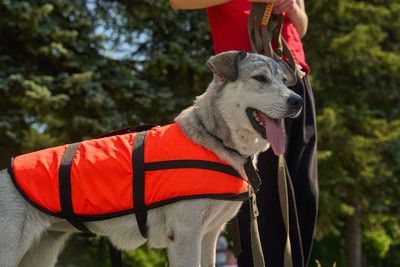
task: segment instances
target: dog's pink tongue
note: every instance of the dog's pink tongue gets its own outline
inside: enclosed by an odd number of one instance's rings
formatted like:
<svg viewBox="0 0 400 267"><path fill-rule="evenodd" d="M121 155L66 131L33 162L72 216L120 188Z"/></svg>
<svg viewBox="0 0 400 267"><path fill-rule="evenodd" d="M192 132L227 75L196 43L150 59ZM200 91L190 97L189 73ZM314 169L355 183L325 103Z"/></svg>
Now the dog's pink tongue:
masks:
<svg viewBox="0 0 400 267"><path fill-rule="evenodd" d="M257 112L258 117L266 129L266 136L273 150L274 154L278 156L283 154L285 151L285 140L283 128L281 122L281 120L268 118L263 114L261 112Z"/></svg>

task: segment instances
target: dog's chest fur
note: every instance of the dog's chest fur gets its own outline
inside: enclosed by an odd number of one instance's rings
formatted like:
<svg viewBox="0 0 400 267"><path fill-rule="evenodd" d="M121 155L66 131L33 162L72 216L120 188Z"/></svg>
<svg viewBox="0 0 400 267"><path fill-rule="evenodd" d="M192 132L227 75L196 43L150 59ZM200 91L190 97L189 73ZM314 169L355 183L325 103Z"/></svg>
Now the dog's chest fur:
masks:
<svg viewBox="0 0 400 267"><path fill-rule="evenodd" d="M183 199L202 198L228 199L238 200L246 197L248 186L227 163L219 159L216 154L194 143L183 134L177 124L176 123L161 127L156 127L147 132L144 152L145 180L145 203L148 209L157 207ZM86 141L80 143L71 166L71 190L74 213L82 217L105 219L130 213L134 213L133 192L133 176L132 151L136 133L131 133ZM61 216L59 179L58 175L60 163L67 146L66 145L19 156L15 158L9 170L15 184L23 196L32 204L50 215ZM209 163L213 166L219 166L228 171L224 172L209 167Z"/></svg>

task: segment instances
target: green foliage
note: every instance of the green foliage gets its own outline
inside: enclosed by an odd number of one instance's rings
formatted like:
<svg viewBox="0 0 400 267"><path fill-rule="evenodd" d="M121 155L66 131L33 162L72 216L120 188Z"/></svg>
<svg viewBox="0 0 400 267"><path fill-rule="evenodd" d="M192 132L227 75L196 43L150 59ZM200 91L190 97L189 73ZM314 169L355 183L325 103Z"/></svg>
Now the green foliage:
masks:
<svg viewBox="0 0 400 267"><path fill-rule="evenodd" d="M319 149L320 211L316 236L318 241L316 246L326 246L328 251L342 245L344 238L343 233L346 217L353 214L354 208L348 198L355 196L362 202L363 252L367 260L376 264L382 261L389 249L392 249L395 236L387 232L388 226L383 226L383 218L390 217L396 222L400 213L398 196L399 174L400 124L399 117L400 51L399 46L400 26L399 17L400 1L321 1L306 1L310 22L305 44L308 61L311 66L311 73L318 111ZM336 244L330 242L332 234L337 236ZM371 218L379 218L375 224L369 224ZM337 261L343 261L343 253ZM315 258L320 259L317 253Z"/></svg>
<svg viewBox="0 0 400 267"><path fill-rule="evenodd" d="M389 250L390 246L391 246L392 240L386 233L384 230L380 229L381 230L371 231L364 231L363 234L363 248L366 253L371 261L377 263L384 258Z"/></svg>
<svg viewBox="0 0 400 267"><path fill-rule="evenodd" d="M124 265L128 266L132 266L155 267L164 267L166 262L166 251L164 250L159 250L151 249L144 245L144 246L136 250L129 252L128 252L123 255L123 259Z"/></svg>
<svg viewBox="0 0 400 267"><path fill-rule="evenodd" d="M106 267L111 266L109 256L108 247L107 243L105 239L97 238L88 238L75 236L69 241L68 245L60 256L56 267L70 267L87 266L91 266Z"/></svg>
<svg viewBox="0 0 400 267"><path fill-rule="evenodd" d="M212 53L212 46L208 23L204 10L190 11L176 11L171 8L169 2L165 0L161 1L144 0L135 2L129 1L111 1L97 2L97 9L108 9L107 27L116 32L124 32L124 41L137 48L131 55L141 67L139 78L147 82L142 85L142 90L156 92L162 90L164 99L161 112L152 111L147 114L147 118L152 122L163 123L170 121L177 113L193 101L193 97L202 93L211 80L212 76L205 63L208 58ZM121 36L116 36L114 42L121 43ZM125 18L121 24L120 17Z"/></svg>
<svg viewBox="0 0 400 267"><path fill-rule="evenodd" d="M2 151L10 151L14 155L21 152L21 143L24 139L24 133L35 124L46 133L59 138L59 143L70 142L97 135L114 129L145 122L158 123L170 121L178 103L188 102L174 97L173 85L160 84L167 78L165 71L152 72L148 70L169 68L179 71L173 60L164 66L159 59L138 63L132 60L114 60L99 52L105 50L107 36L98 30L102 23L97 8L80 1L0 1L0 34L2 42L0 46L0 101L1 105L0 116L0 147ZM2 155L0 162L3 167L9 162L9 155ZM185 86L184 79L179 79L177 75L172 74L170 79L178 79ZM185 88L186 93L194 94ZM150 115L148 114L161 114L165 116ZM192 77L183 73L183 77ZM153 68L146 65L152 63Z"/></svg>
<svg viewBox="0 0 400 267"><path fill-rule="evenodd" d="M312 258L310 262L309 266L320 266L324 267L331 266L345 266L345 260L344 262L345 254L345 246L344 241L339 235L333 234L328 235L323 239L325 240L321 241L315 240L312 254ZM336 247L333 251L332 247ZM317 260L318 264L314 264Z"/></svg>
<svg viewBox="0 0 400 267"><path fill-rule="evenodd" d="M69 241L69 244L65 250L61 255L58 262L57 267L73 267L86 266L107 267L111 266L111 264L109 256L108 245L106 240L102 238L87 238L75 236ZM164 267L166 260L166 252L163 250L157 250L148 248L145 244L143 246L131 252L122 252L123 266L158 267Z"/></svg>

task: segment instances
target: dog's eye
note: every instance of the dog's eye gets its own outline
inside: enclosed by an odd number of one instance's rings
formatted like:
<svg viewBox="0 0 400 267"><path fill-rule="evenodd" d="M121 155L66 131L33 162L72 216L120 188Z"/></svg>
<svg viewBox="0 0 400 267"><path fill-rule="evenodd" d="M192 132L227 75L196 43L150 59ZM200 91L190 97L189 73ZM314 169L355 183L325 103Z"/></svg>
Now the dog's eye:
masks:
<svg viewBox="0 0 400 267"><path fill-rule="evenodd" d="M287 84L287 80L286 77L283 77L283 83L286 84Z"/></svg>
<svg viewBox="0 0 400 267"><path fill-rule="evenodd" d="M267 78L263 75L255 75L257 76L253 76L252 78L260 82L264 83L268 82Z"/></svg>

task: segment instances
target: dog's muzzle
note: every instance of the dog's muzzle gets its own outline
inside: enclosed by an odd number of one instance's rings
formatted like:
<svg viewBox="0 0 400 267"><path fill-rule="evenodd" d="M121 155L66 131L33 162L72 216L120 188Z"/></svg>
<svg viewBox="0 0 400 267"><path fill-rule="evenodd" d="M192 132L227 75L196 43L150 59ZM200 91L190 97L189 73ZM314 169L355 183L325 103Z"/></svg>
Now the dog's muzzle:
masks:
<svg viewBox="0 0 400 267"><path fill-rule="evenodd" d="M287 100L288 105L290 110L291 111L296 114L295 117L298 115L301 110L303 106L303 98L296 94L292 94Z"/></svg>

